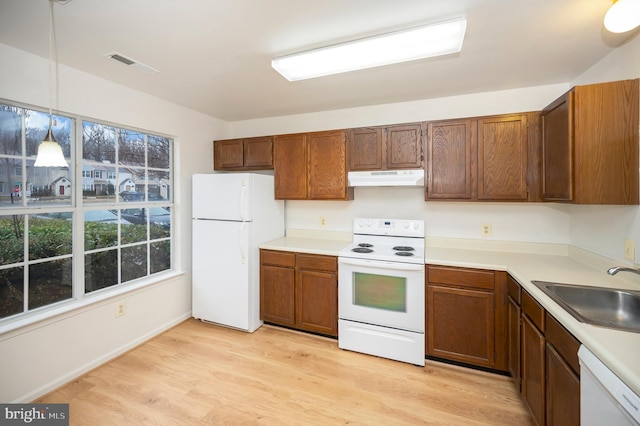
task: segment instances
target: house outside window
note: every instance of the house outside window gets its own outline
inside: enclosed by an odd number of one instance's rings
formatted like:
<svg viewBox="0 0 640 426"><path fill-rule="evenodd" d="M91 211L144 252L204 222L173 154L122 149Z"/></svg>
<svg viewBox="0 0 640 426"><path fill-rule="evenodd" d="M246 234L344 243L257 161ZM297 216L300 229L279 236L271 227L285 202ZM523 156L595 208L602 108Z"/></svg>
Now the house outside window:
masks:
<svg viewBox="0 0 640 426"><path fill-rule="evenodd" d="M172 270L172 223L173 139L164 136L86 120L77 116L54 116L53 134L62 148L69 168L33 167L38 146L48 130L49 116L44 112L0 101L0 199L0 243L4 247L0 254L0 324L63 304L83 303L94 294L122 289L133 283ZM78 162L82 166L76 175L72 174ZM162 176L162 181L147 178L152 175ZM156 190L162 183L167 189Z"/></svg>

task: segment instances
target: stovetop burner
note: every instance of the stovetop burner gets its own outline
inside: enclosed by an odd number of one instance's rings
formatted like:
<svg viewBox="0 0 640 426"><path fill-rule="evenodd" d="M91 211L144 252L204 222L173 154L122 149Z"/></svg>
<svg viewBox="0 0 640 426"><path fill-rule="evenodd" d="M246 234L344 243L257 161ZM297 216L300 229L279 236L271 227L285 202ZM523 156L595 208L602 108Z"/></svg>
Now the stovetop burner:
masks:
<svg viewBox="0 0 640 426"><path fill-rule="evenodd" d="M395 246L394 245L393 250L403 252L407 252L414 251L414 248L410 246Z"/></svg>
<svg viewBox="0 0 640 426"><path fill-rule="evenodd" d="M366 247L360 246L352 249L351 251L358 253L371 253L374 251L371 249Z"/></svg>
<svg viewBox="0 0 640 426"><path fill-rule="evenodd" d="M396 254L394 255L401 256L406 256L404 257L414 256L414 253L409 251L398 251L394 253Z"/></svg>
<svg viewBox="0 0 640 426"><path fill-rule="evenodd" d="M373 244L367 243L359 243L358 246L361 247L368 248L373 247Z"/></svg>

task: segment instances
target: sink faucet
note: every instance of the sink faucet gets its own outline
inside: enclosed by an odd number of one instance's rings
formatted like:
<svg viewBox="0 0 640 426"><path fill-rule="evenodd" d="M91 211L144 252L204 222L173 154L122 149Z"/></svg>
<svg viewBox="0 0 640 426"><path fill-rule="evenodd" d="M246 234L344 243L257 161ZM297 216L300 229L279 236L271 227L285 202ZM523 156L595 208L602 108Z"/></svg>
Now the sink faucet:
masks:
<svg viewBox="0 0 640 426"><path fill-rule="evenodd" d="M627 272L632 272L638 274L640 274L640 268L636 269L618 266L609 269L607 272L610 275L614 275L617 273L622 271Z"/></svg>

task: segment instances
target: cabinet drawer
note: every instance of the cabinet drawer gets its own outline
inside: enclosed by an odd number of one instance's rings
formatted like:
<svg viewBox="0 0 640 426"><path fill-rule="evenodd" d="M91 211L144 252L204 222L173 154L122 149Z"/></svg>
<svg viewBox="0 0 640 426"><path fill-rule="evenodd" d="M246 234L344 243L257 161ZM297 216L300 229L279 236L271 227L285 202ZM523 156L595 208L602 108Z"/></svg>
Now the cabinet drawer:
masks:
<svg viewBox="0 0 640 426"><path fill-rule="evenodd" d="M446 267L434 267L432 266L428 268L428 282L449 285L485 289L494 289L494 271L466 269Z"/></svg>
<svg viewBox="0 0 640 426"><path fill-rule="evenodd" d="M295 253L275 251L269 250L260 250L261 264L277 265L278 266L294 268L295 266Z"/></svg>
<svg viewBox="0 0 640 426"><path fill-rule="evenodd" d="M297 268L302 269L311 270L328 271L337 272L337 258L334 256L310 255L298 254L297 259Z"/></svg>
<svg viewBox="0 0 640 426"><path fill-rule="evenodd" d="M520 305L521 301L521 288L519 284L510 276L508 276L507 279L507 290L508 296Z"/></svg>
<svg viewBox="0 0 640 426"><path fill-rule="evenodd" d="M577 375L579 376L580 369L578 355L578 350L581 343L555 319L548 313L546 313L545 335L547 342L551 344Z"/></svg>
<svg viewBox="0 0 640 426"><path fill-rule="evenodd" d="M543 307L530 295L526 291L522 291L521 295L521 299L522 309L523 314L527 315L532 322L538 329L544 333L545 329L545 311Z"/></svg>

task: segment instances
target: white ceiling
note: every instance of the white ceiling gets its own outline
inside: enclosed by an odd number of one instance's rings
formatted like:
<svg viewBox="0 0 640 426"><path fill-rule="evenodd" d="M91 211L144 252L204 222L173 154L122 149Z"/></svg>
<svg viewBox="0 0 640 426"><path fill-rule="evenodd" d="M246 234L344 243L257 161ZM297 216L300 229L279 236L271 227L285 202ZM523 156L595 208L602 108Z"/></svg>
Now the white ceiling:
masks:
<svg viewBox="0 0 640 426"><path fill-rule="evenodd" d="M102 0L73 0L64 5L55 4L55 13L59 59L61 63L224 120L232 121L506 89L569 82L624 41L638 33L614 35L603 29L602 20L612 0ZM288 82L271 68L270 61L274 56L463 15L469 20L461 54L296 82ZM0 0L0 42L48 58L48 0ZM103 55L115 51L160 71L155 74L146 74L109 59Z"/></svg>

